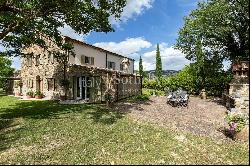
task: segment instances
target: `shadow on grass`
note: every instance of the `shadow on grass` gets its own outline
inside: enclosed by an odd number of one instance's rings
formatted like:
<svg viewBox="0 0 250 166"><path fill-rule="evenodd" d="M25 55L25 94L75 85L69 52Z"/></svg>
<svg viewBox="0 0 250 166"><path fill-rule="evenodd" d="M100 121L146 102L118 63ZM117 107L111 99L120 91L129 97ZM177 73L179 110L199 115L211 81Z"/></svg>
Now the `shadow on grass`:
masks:
<svg viewBox="0 0 250 166"><path fill-rule="evenodd" d="M76 112L87 112L84 114L89 114L92 119L97 122L108 123L106 124L111 124L110 122L106 122L110 119L110 121L114 123L116 120L123 117L120 112L114 111L111 109L106 108L102 105L98 104L92 104L70 105L60 104L56 101L24 101L11 106L9 107L11 108L4 108L0 109L0 119L3 120L9 120L17 118L40 119L57 119L64 118L66 117L61 115ZM9 125L1 125L0 129L5 128ZM106 120L102 121L104 116Z"/></svg>
<svg viewBox="0 0 250 166"><path fill-rule="evenodd" d="M147 100L139 100L132 97L130 98L129 98L121 100L118 102L114 104L113 109L120 113L124 114L125 113L129 113L133 110L144 111L144 108L140 106L143 105L152 105L153 101L149 99Z"/></svg>
<svg viewBox="0 0 250 166"><path fill-rule="evenodd" d="M118 112L113 110L109 108L105 108L102 104L92 104L70 105L66 105L60 104L56 101L21 101L23 102L18 102L5 108L0 108L0 151L9 148L12 143L16 140L20 138L18 135L18 130L30 130L24 127L19 123L17 119L38 119L36 120L43 119L58 119L67 118L74 115L71 113L82 113L80 115L92 120L97 123L101 123L105 125L110 125L116 122L117 120L122 118L124 113ZM20 127L14 127L19 126Z"/></svg>

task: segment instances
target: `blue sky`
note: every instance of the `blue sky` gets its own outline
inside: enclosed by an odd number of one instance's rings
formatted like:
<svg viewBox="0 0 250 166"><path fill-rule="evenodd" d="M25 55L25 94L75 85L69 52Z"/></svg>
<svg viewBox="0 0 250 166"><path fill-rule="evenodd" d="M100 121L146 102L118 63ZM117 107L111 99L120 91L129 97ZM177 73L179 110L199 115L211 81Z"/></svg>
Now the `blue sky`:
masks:
<svg viewBox="0 0 250 166"><path fill-rule="evenodd" d="M179 29L184 25L183 17L188 15L191 11L197 7L198 0L128 0L128 4L125 8L120 21L111 21L115 29L115 32L105 33L101 33L93 32L84 37L72 33L73 31L68 28L62 30L65 34L77 39L82 40L86 42L111 51L116 52L135 59L136 60L135 69L138 69L138 64L139 56L142 56L144 69L147 70L151 70L155 68L155 56L156 44L159 43L160 45L163 67L164 70L168 69L179 70L183 68L185 64L190 63L180 51L173 48L177 38Z"/></svg>
<svg viewBox="0 0 250 166"><path fill-rule="evenodd" d="M184 25L183 17L188 15L191 11L197 7L198 0L127 0L128 2L122 14L120 22L111 18L110 20L116 32L105 33L95 32L85 35L76 34L72 29L67 26L60 29L63 34L79 40L81 40L94 45L135 59L135 69L138 69L138 64L139 56L142 56L144 68L146 70L150 70L155 69L155 54L156 44L160 43L160 48L163 66L163 70L181 70L189 61L185 59L185 55L179 50L174 49L173 46L175 43L178 36L178 31ZM13 67L20 68L20 63L18 58L14 58Z"/></svg>

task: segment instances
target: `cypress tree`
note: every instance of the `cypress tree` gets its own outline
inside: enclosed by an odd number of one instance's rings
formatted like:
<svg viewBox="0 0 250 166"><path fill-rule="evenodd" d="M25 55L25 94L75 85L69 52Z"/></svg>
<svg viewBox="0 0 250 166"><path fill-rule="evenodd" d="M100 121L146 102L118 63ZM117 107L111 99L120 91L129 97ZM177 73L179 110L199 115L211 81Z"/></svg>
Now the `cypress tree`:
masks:
<svg viewBox="0 0 250 166"><path fill-rule="evenodd" d="M142 59L140 55L139 66L139 72L140 76L143 76L143 70Z"/></svg>
<svg viewBox="0 0 250 166"><path fill-rule="evenodd" d="M162 65L160 53L159 44L157 44L156 57L156 75L157 79L160 79L162 76Z"/></svg>

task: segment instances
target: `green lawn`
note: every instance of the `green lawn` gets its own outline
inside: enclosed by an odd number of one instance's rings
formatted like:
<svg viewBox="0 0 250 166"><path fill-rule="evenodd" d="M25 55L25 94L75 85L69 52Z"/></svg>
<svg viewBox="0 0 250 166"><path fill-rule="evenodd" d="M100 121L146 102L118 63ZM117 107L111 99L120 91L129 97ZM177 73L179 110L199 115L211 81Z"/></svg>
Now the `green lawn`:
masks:
<svg viewBox="0 0 250 166"><path fill-rule="evenodd" d="M236 143L237 142L226 143L215 142L207 138L201 138L190 135L185 135L181 136L182 133L172 132L162 128L148 124L135 122L126 115L120 114L106 109L101 105L61 105L56 102L50 101L21 101L11 97L0 95L0 164L249 164L249 149L248 144Z"/></svg>

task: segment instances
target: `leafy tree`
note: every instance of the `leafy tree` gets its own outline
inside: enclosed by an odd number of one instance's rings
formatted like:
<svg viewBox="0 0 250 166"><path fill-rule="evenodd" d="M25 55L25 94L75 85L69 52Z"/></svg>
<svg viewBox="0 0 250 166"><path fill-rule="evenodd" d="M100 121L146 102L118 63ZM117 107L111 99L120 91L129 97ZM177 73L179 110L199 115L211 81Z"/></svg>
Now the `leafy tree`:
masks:
<svg viewBox="0 0 250 166"><path fill-rule="evenodd" d="M164 86L168 88L173 91L178 90L176 89L181 88L188 91L193 94L199 94L200 90L203 88L207 89L208 96L209 95L217 95L217 96L222 94L226 85L230 82L232 78L232 74L228 71L226 72L222 70L217 71L212 74L210 74L205 77L205 82L203 86L201 83L201 79L199 75L197 74L197 70L199 67L197 63L192 63L194 64L187 65L178 73L174 76L169 77L163 80L165 81Z"/></svg>
<svg viewBox="0 0 250 166"><path fill-rule="evenodd" d="M249 0L210 0L206 2L202 2L198 4L198 9L192 11L191 14L184 19L185 21L184 27L179 31L179 38L178 36L176 47L181 50L185 54L187 59L192 60L196 60L195 51L196 43L200 40L202 45L204 48L204 55L209 59L213 60L214 56L217 59L227 59L233 61L241 59L249 58Z"/></svg>
<svg viewBox="0 0 250 166"><path fill-rule="evenodd" d="M14 70L11 66L12 62L10 59L4 56L0 56L0 88L3 88L5 84L6 77L10 77L13 74Z"/></svg>
<svg viewBox="0 0 250 166"><path fill-rule="evenodd" d="M142 63L142 59L140 55L139 66L139 75L142 76L144 75L143 67Z"/></svg>
<svg viewBox="0 0 250 166"><path fill-rule="evenodd" d="M156 57L156 75L157 79L160 79L162 76L162 65L160 53L159 44L157 44Z"/></svg>
<svg viewBox="0 0 250 166"><path fill-rule="evenodd" d="M126 5L126 0L55 0L0 0L0 43L7 48L9 48L6 53L9 55L13 55L17 56L21 55L22 48L28 47L33 44L36 44L45 48L47 47L44 38L49 37L57 46L61 47L64 43L60 32L57 28L67 25L80 34L86 34L92 31L103 32L109 32L114 30L109 22L109 17L119 18L124 6Z"/></svg>

